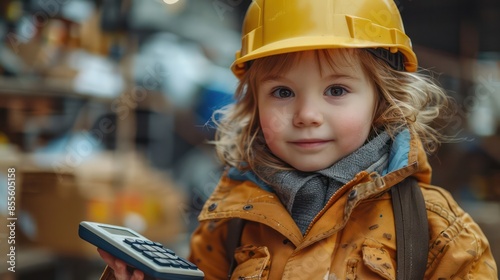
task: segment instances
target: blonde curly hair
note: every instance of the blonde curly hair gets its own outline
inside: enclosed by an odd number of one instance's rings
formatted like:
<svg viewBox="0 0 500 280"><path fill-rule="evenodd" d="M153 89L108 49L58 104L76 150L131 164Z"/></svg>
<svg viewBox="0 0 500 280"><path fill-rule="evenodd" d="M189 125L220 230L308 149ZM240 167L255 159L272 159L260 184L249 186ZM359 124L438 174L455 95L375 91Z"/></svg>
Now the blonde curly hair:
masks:
<svg viewBox="0 0 500 280"><path fill-rule="evenodd" d="M365 73L370 79L378 95L371 135L384 130L393 137L403 128L407 128L419 136L427 153L433 153L441 143L447 139L439 124L436 120L447 115L451 110L452 103L450 98L428 73L419 72L413 73L394 70L385 62L363 49L326 49L314 51L319 65L325 63L334 69L340 65L351 65L358 62ZM216 138L212 142L216 147L217 155L223 164L241 169L254 169L258 166L267 166L275 169L286 170L292 168L274 155L267 147L260 124L257 102L257 90L259 82L267 76L282 73L294 65L299 60L301 52L282 54L261 58L254 61L240 81L235 93L235 103L215 112L213 119L217 127Z"/></svg>

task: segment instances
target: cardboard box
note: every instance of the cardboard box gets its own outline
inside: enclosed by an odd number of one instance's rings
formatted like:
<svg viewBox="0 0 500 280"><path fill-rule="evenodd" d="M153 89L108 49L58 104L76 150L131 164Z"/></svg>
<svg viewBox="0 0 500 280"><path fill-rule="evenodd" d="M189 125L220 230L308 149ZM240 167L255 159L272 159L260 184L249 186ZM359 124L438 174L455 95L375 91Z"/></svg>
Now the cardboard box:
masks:
<svg viewBox="0 0 500 280"><path fill-rule="evenodd" d="M54 172L44 171L31 171L22 173L24 177L22 197L23 207L23 222L27 225L21 229L21 233L26 237L25 245L46 247L53 251L64 254L80 254L84 251L89 249L79 242L77 232L79 219L84 219L87 205L85 199L78 191L75 184L74 176L70 175L55 174ZM59 176L64 176L64 181L58 181Z"/></svg>

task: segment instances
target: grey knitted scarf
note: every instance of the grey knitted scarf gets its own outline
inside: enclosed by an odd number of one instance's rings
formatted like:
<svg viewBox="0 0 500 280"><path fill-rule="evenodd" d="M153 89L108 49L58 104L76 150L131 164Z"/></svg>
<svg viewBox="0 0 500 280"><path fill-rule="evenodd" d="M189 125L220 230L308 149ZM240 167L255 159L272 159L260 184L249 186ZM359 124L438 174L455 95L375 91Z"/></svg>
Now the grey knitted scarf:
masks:
<svg viewBox="0 0 500 280"><path fill-rule="evenodd" d="M255 171L259 177L265 178L290 213L303 234L305 233L309 225L317 214L321 211L329 199L338 189L349 181L359 172L365 170L368 172L376 171L380 173L387 167L391 139L387 133L383 132L365 144L357 150L325 169L313 172L303 172L294 170L290 171L279 171L263 168Z"/></svg>

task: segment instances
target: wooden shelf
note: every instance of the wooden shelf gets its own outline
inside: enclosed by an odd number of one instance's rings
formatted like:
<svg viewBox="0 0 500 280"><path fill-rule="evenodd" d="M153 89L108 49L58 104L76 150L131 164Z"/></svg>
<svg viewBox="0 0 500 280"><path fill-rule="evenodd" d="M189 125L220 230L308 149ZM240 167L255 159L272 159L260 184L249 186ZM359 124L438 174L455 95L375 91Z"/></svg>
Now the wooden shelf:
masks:
<svg viewBox="0 0 500 280"><path fill-rule="evenodd" d="M88 94L75 91L73 85L73 81L65 79L48 79L24 77L20 78L12 78L0 77L0 95L13 95L23 97L25 96L30 97L46 97L73 98L103 102L111 102L115 97L112 98L108 97L97 96L93 94Z"/></svg>

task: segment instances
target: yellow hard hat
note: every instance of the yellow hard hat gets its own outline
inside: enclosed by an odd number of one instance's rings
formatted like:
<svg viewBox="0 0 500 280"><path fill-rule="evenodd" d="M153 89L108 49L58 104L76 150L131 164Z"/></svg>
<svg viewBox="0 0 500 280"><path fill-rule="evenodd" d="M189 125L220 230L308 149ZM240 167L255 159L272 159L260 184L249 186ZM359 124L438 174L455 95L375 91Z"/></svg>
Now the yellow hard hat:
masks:
<svg viewBox="0 0 500 280"><path fill-rule="evenodd" d="M331 48L360 48L375 49L383 59L391 54L400 54L402 67L406 71L412 72L417 70L417 58L412 49L411 40L405 33L403 23L398 9L393 0L253 0L248 9L243 24L241 50L237 51L235 60L231 66L232 71L237 77L241 77L246 71L245 63L255 59L272 55L298 51Z"/></svg>

